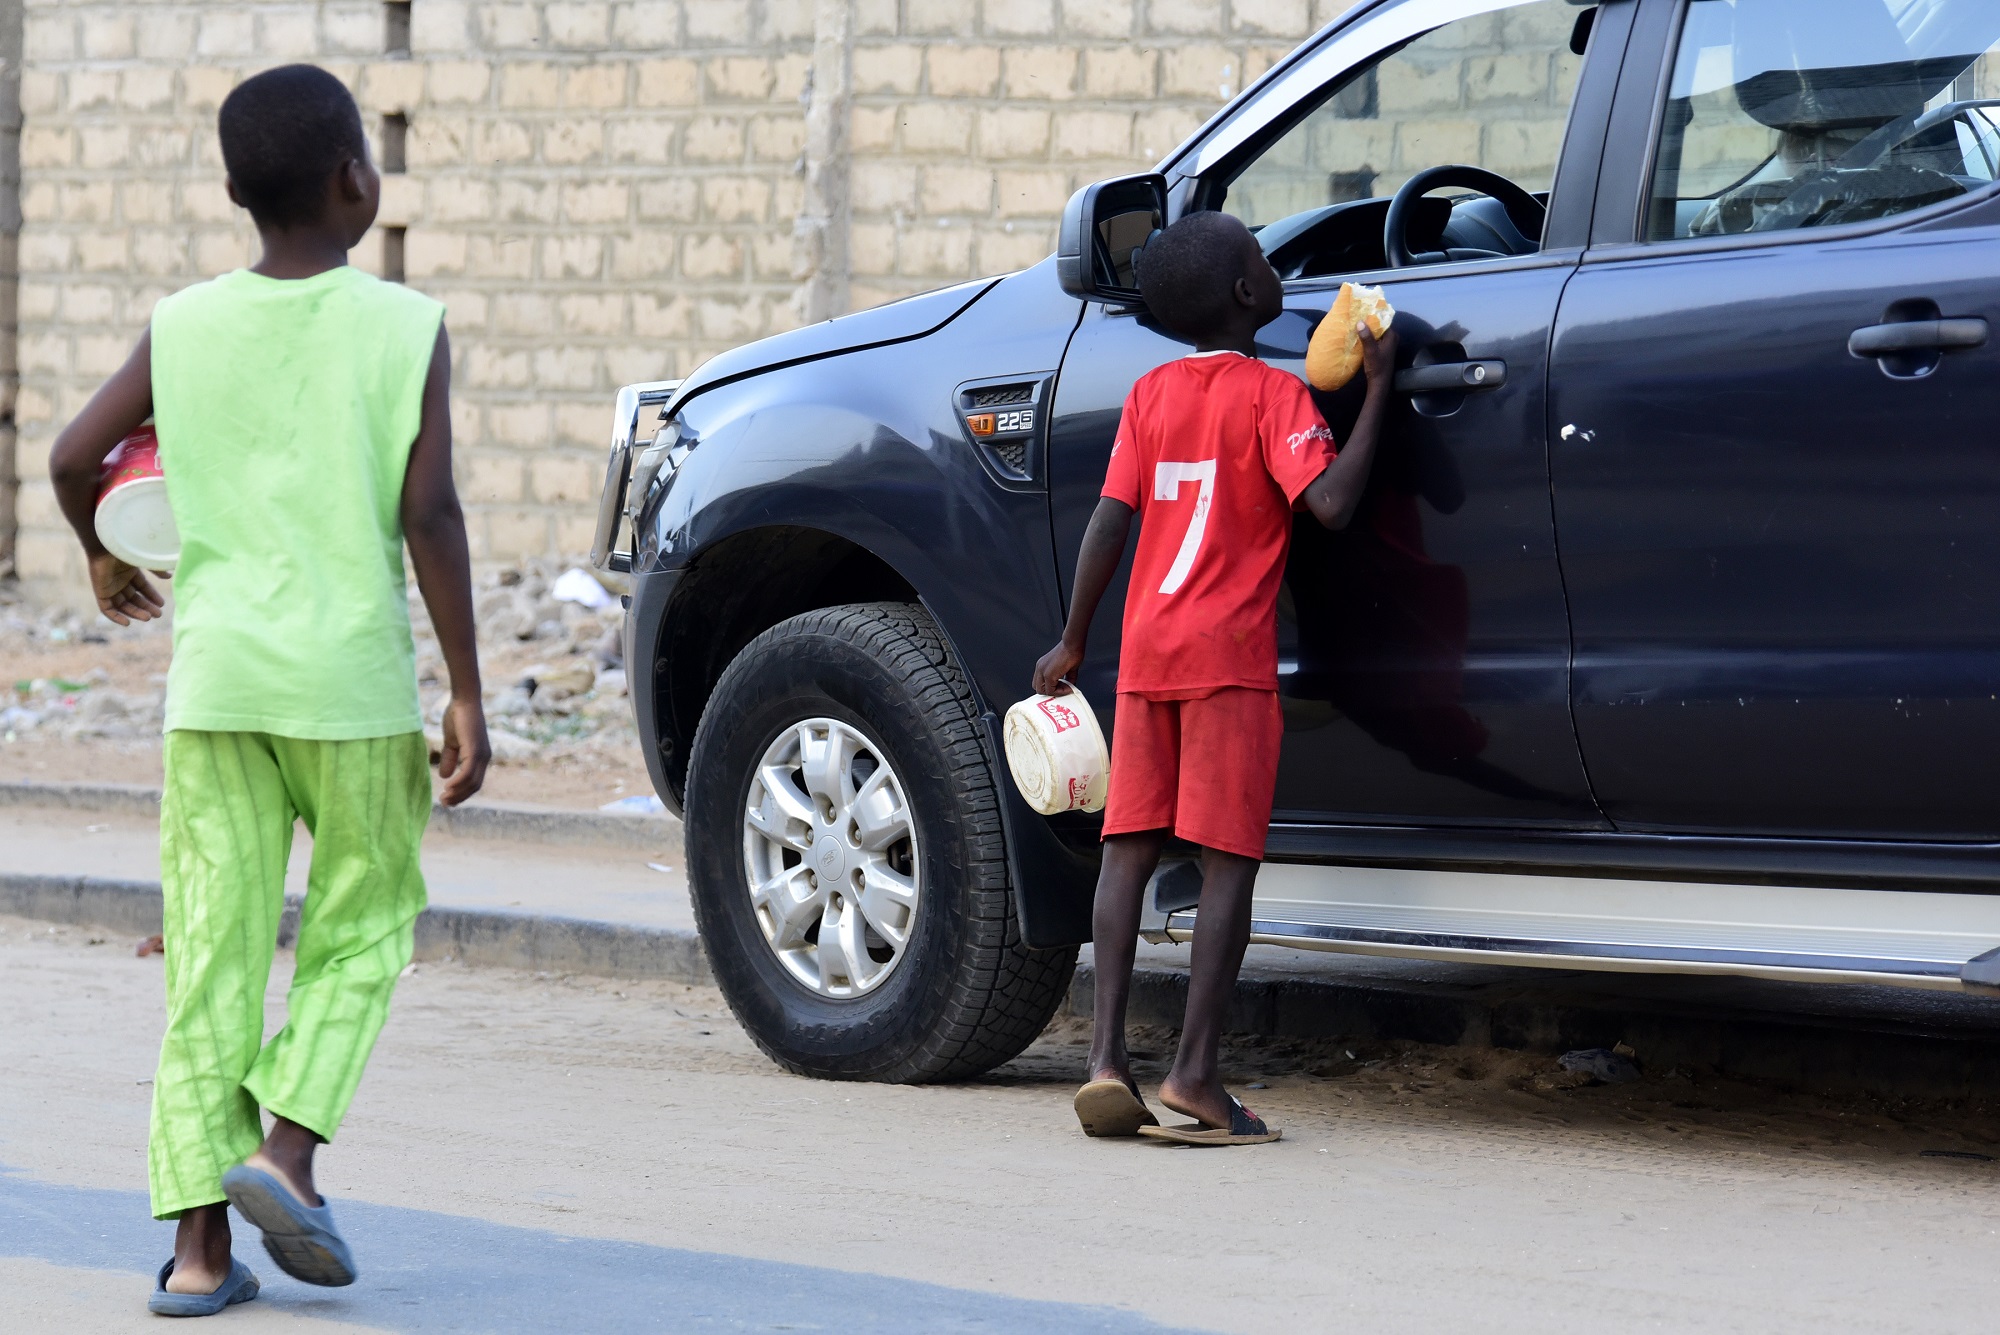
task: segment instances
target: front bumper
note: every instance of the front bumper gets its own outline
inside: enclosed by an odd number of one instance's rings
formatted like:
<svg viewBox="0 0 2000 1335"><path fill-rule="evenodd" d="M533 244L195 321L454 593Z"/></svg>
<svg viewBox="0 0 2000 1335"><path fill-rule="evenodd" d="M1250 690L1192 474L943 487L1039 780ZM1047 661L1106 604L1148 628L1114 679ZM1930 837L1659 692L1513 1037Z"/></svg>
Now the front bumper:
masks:
<svg viewBox="0 0 2000 1335"><path fill-rule="evenodd" d="M668 811L680 817L687 757L679 753L680 735L674 728L662 726L661 710L672 706L664 697L668 669L662 656L666 616L684 570L652 570L636 575L622 628L628 687L641 748L652 784Z"/></svg>

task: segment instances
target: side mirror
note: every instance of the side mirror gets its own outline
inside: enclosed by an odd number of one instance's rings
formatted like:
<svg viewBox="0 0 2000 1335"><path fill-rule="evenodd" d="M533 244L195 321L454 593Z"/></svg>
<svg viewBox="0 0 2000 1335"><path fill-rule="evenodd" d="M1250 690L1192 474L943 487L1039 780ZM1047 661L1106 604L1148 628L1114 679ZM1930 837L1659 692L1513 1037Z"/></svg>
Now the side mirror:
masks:
<svg viewBox="0 0 2000 1335"><path fill-rule="evenodd" d="M1117 178L1089 185L1076 192L1066 205L1060 227L1057 254L1057 276L1064 291L1081 299L1133 304L1141 300L1132 257L1154 231L1166 225L1167 185L1164 175L1151 173Z"/></svg>

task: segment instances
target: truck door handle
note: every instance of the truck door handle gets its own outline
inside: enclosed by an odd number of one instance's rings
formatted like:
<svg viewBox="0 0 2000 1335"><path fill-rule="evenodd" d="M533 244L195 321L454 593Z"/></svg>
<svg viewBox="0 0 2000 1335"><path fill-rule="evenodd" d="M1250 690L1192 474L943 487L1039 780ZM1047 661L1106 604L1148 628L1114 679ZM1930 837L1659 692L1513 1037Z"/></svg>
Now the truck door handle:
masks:
<svg viewBox="0 0 2000 1335"><path fill-rule="evenodd" d="M1405 369L1396 374L1393 384L1398 393L1414 395L1431 393L1460 392L1494 389L1505 384L1507 371L1505 362L1499 359L1441 363Z"/></svg>
<svg viewBox="0 0 2000 1335"><path fill-rule="evenodd" d="M1878 324L1853 330L1848 343L1849 354L1862 358L1877 358L1910 352L1962 350L1980 347L1988 341L1989 329L1987 321L1981 318L1943 318Z"/></svg>

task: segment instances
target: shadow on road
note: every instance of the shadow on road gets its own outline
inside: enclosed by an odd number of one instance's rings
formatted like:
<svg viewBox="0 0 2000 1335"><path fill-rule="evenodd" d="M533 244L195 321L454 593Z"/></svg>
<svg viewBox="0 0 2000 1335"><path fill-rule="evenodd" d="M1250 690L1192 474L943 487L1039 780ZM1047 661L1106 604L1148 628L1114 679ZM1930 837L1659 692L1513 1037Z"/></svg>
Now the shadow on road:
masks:
<svg viewBox="0 0 2000 1335"><path fill-rule="evenodd" d="M349 1290L314 1289L288 1279L260 1253L253 1230L239 1229L236 1253L256 1270L265 1286L257 1304L309 1316L403 1331L598 1332L768 1329L883 1332L998 1331L1153 1333L1171 1329L1120 1310L1025 1300L862 1273L544 1232L463 1217L343 1200L338 1215L361 1263L361 1280ZM172 1225L151 1221L143 1193L63 1186L36 1181L0 1166L0 1255L34 1258L64 1266L131 1272L133 1311L141 1314L152 1272L171 1251Z"/></svg>
<svg viewBox="0 0 2000 1335"><path fill-rule="evenodd" d="M1641 1062L1642 1079L1608 1086L1561 1068L1555 1056L1500 1049L1424 1044L1406 1040L1322 1039L1229 1035L1222 1046L1223 1077L1253 1106L1299 1134L1345 1135L1341 1123L1354 1116L1504 1139L1560 1137L1576 1152L1649 1150L1701 1158L1719 1151L1784 1159L1801 1155L1900 1174L1987 1181L2000 1172L2000 1141L1990 1100L1828 1092L1780 1082L1722 1076L1705 1067ZM1082 1075L1089 1021L1059 1017L1025 1053L972 1083L1049 1091L1051 1118L1068 1119L1067 1093ZM1179 1033L1152 1025L1130 1028L1134 1076L1150 1098L1170 1067ZM1175 1152L1148 1142L1142 1152Z"/></svg>

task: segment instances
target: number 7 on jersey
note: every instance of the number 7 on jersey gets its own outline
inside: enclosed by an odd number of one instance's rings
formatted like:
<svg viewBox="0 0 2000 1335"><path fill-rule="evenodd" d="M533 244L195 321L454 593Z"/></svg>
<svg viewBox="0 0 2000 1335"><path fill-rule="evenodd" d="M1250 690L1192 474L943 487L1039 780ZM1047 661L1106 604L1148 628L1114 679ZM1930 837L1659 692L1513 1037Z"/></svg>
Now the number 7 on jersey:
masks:
<svg viewBox="0 0 2000 1335"><path fill-rule="evenodd" d="M1170 595L1178 591L1189 574L1202 542L1214 492L1217 469L1217 459L1197 461L1163 461L1156 464L1153 500L1172 501L1179 499L1181 482L1198 482L1199 487L1189 525L1175 559L1159 589L1160 594Z"/></svg>

